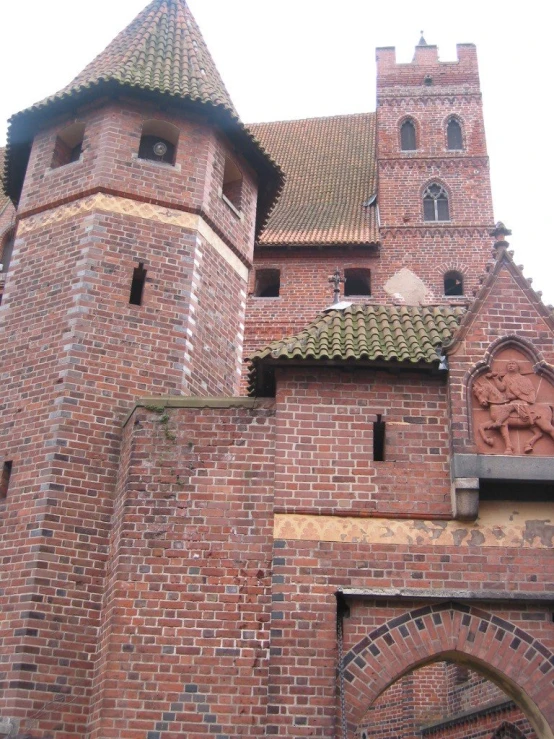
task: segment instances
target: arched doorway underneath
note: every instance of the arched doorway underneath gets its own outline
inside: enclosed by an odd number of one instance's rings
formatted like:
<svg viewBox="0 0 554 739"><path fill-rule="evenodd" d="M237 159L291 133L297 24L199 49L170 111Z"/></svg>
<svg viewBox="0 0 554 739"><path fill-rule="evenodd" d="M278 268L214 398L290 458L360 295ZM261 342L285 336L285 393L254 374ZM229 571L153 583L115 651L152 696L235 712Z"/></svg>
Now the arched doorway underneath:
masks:
<svg viewBox="0 0 554 739"><path fill-rule="evenodd" d="M478 672L464 665L448 660L443 660L415 669L392 684L375 700L360 723L357 734L360 739L412 739L419 737L423 739L537 739L537 735L524 712L501 688Z"/></svg>
<svg viewBox="0 0 554 739"><path fill-rule="evenodd" d="M554 739L554 703L552 699L552 682L554 678L554 654L538 639L523 628L524 621L514 623L505 618L505 611L489 612L478 606L450 601L408 609L400 603L386 609L389 619L362 635L363 613L372 614L371 621L376 624L379 606L368 610L368 602L353 607L352 612L362 614L358 620L357 635L362 637L344 654L341 673L343 678L346 733L349 739L360 736L359 730L367 712L381 694L404 676L419 668L439 662L447 662L467 667L498 686L525 714L538 739ZM518 609L512 606L514 614Z"/></svg>

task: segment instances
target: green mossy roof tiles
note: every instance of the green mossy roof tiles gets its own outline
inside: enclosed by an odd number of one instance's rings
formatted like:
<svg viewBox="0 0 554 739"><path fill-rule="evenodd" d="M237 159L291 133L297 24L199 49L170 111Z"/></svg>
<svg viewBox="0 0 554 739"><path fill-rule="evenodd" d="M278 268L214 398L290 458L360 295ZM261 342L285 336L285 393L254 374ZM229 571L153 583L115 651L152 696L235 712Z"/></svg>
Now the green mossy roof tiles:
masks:
<svg viewBox="0 0 554 739"><path fill-rule="evenodd" d="M176 104L201 106L226 133L238 150L242 152L259 176L259 192L258 231L265 220L282 186L282 171L240 120L194 18L184 0L153 0L72 82L55 94L14 115L10 120L5 186L7 192L15 202L19 199L31 142L37 130L46 118L72 111L73 116L77 106L104 95L117 95L119 91L157 99L160 95L167 103L167 98Z"/></svg>
<svg viewBox="0 0 554 739"><path fill-rule="evenodd" d="M135 20L114 39L70 84L54 95L32 106L38 108L47 105L53 100L73 95L85 88L97 85L102 82L115 81L122 85L163 93L224 107L238 118L231 100L193 16L184 0L154 0L137 16Z"/></svg>
<svg viewBox="0 0 554 739"><path fill-rule="evenodd" d="M438 361L436 347L449 341L455 332L464 313L464 308L353 305L343 310L331 310L320 316L304 330L295 336L273 342L250 358L254 363L266 360L365 360L371 362L434 363Z"/></svg>
<svg viewBox="0 0 554 739"><path fill-rule="evenodd" d="M375 113L366 113L313 119L255 124L249 125L250 130L282 168L286 179L283 191L258 241L260 246L361 245L376 244L379 238L375 204L363 206L376 191Z"/></svg>

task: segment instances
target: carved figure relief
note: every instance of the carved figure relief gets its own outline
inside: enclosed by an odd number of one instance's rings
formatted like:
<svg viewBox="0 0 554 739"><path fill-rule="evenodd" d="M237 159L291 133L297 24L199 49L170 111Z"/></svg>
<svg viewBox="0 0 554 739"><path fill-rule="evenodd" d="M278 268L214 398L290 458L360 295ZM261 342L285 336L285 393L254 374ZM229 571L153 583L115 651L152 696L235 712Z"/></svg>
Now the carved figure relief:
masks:
<svg viewBox="0 0 554 739"><path fill-rule="evenodd" d="M481 375L473 384L473 418L476 442L479 453L492 454L533 454L539 456L554 456L554 386L545 376L535 373L532 362L520 351L511 347L499 352L495 357L488 372Z"/></svg>

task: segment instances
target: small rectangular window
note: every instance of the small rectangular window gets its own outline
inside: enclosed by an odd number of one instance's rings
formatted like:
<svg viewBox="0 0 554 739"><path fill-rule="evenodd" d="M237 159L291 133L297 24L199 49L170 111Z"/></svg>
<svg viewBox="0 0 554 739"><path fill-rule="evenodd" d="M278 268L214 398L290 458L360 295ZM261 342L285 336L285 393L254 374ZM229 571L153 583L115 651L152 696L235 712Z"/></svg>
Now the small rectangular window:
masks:
<svg viewBox="0 0 554 739"><path fill-rule="evenodd" d="M280 291L280 271L277 269L256 269L254 295L257 297L279 297Z"/></svg>
<svg viewBox="0 0 554 739"><path fill-rule="evenodd" d="M344 269L345 283L344 293L345 297L354 296L371 296L371 275L369 269L356 268L348 269Z"/></svg>
<svg viewBox="0 0 554 739"><path fill-rule="evenodd" d="M8 489L10 481L12 469L13 461L5 461L3 465L2 474L0 481L0 499L4 499L7 497Z"/></svg>
<svg viewBox="0 0 554 739"><path fill-rule="evenodd" d="M138 267L134 268L130 294L129 303L133 305L141 305L142 301L145 281L147 272L144 268L143 263L139 263Z"/></svg>
<svg viewBox="0 0 554 739"><path fill-rule="evenodd" d="M376 422L373 423L373 457L374 461L385 461L385 423L382 419L382 415L378 413Z"/></svg>

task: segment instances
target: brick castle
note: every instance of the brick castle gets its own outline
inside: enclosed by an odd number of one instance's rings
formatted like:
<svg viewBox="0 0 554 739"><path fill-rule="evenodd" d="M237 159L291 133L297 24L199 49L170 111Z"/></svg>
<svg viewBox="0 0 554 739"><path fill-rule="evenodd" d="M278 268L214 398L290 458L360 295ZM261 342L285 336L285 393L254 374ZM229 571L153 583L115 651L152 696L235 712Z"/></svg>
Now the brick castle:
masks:
<svg viewBox="0 0 554 739"><path fill-rule="evenodd" d="M513 260L503 223L494 224L476 52L473 44L458 45L456 62L442 62L422 37L410 64L398 64L393 47L377 49L377 112L246 126L240 120L185 0L154 0L69 86L11 118L4 170L5 199L0 201L1 254L0 369L2 378L0 466L0 736L63 739L148 739L265 737L554 739L554 485L554 318Z"/></svg>

